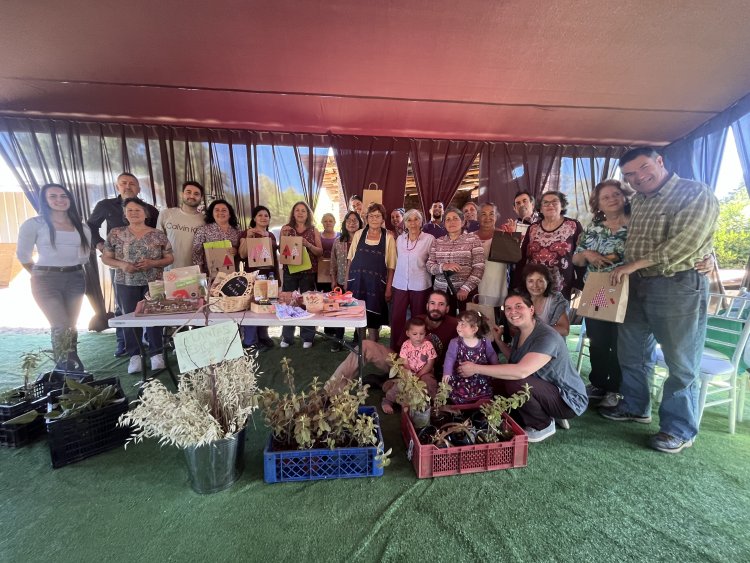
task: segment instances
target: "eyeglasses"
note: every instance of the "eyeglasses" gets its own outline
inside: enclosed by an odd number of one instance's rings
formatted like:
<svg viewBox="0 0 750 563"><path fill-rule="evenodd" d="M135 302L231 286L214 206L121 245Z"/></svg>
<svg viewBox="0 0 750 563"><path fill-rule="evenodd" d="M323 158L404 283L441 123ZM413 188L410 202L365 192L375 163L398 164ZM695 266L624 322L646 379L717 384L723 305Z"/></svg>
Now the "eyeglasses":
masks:
<svg viewBox="0 0 750 563"><path fill-rule="evenodd" d="M541 205L545 207L552 207L560 204L559 200L549 200L547 201L543 201L542 200Z"/></svg>

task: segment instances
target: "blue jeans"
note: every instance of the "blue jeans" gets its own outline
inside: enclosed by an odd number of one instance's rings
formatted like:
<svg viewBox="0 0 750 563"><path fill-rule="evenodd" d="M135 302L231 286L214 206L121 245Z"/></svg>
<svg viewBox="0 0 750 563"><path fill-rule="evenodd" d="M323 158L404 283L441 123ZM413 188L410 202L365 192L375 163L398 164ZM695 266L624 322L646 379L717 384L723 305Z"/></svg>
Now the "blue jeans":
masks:
<svg viewBox="0 0 750 563"><path fill-rule="evenodd" d="M143 299L148 290L148 286L130 286L121 284L117 284L116 295L123 314L134 312L138 302ZM133 328L125 331L125 346L128 356L131 357L140 354L138 342L142 337L142 328ZM154 355L163 347L163 327L148 327L146 330L148 338L149 348L149 355Z"/></svg>
<svg viewBox="0 0 750 563"><path fill-rule="evenodd" d="M650 415L651 407L650 403L656 341L660 344L670 373L664 384L663 397L659 410L660 431L683 440L691 440L698 433L698 397L700 385L700 363L705 337L708 290L707 279L693 270L678 273L671 277L641 277L636 274L631 276L627 314L618 332L618 356L622 373L621 393L623 397L622 408L631 414Z"/></svg>

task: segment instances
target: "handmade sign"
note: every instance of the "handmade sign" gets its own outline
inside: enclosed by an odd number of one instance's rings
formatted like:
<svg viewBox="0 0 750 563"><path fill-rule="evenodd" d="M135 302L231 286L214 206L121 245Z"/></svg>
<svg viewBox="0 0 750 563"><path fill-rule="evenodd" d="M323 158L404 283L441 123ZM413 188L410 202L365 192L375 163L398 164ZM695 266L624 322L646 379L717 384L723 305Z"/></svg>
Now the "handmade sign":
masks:
<svg viewBox="0 0 750 563"><path fill-rule="evenodd" d="M623 276L622 282L614 286L610 282L610 272L589 272L584 286L577 312L580 316L606 321L620 323L624 322L627 308L629 285L629 279L627 275Z"/></svg>
<svg viewBox="0 0 750 563"><path fill-rule="evenodd" d="M233 255L231 253L232 246L230 241L220 241L204 243L204 250L209 278L214 279L219 272L235 272L235 264Z"/></svg>
<svg viewBox="0 0 750 563"><path fill-rule="evenodd" d="M273 250L270 237L261 237L257 238L246 238L247 260L247 264L249 268L264 267L273 267Z"/></svg>
<svg viewBox="0 0 750 563"><path fill-rule="evenodd" d="M383 192L379 188L377 183L371 182L368 189L363 190L362 198L363 204L362 209L365 214L368 208L371 203L375 203L382 204L383 200Z"/></svg>
<svg viewBox="0 0 750 563"><path fill-rule="evenodd" d="M196 329L176 333L173 337L180 373L193 370L223 361L242 357L244 353L238 330L238 325L230 321Z"/></svg>
<svg viewBox="0 0 750 563"><path fill-rule="evenodd" d="M302 237L298 236L290 236L282 235L280 237L279 254L279 263L287 265L300 265L302 262L302 252L303 248L302 243Z"/></svg>

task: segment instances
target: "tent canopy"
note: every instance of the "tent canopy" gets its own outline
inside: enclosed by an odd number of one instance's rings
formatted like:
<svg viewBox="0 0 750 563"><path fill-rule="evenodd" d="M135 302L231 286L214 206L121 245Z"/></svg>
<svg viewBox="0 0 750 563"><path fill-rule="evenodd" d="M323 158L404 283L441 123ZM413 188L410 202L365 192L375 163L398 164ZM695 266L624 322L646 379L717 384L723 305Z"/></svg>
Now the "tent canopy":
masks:
<svg viewBox="0 0 750 563"><path fill-rule="evenodd" d="M746 0L679 0L602 2L598 0L465 0L431 0L356 2L350 0L196 1L191 0L70 2L17 0L3 3L0 39L0 113L8 115L265 130L431 138L606 144L667 143L684 136L750 91L750 44L746 37L750 8Z"/></svg>

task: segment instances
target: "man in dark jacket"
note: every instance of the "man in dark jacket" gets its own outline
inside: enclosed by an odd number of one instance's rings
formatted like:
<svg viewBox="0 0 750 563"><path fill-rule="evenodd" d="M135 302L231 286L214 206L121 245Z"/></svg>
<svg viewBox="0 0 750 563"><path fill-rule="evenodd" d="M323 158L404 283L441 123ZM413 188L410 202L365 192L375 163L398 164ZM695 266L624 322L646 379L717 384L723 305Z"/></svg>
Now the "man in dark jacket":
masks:
<svg viewBox="0 0 750 563"><path fill-rule="evenodd" d="M105 244L100 232L101 225L106 222L106 235L114 228L126 226L122 203L126 199L139 196L140 188L138 179L131 173L123 172L117 178L115 186L119 195L114 198L110 198L99 201L94 208L87 222L91 230L92 244L101 252ZM126 355L123 328L116 328L117 349L114 355L118 357ZM155 228L159 212L155 207L146 203L150 215L145 221L148 226ZM118 305L118 301L115 294L115 316L119 316L121 312ZM113 279L115 270L111 268L110 272ZM116 286L112 280L113 291Z"/></svg>

